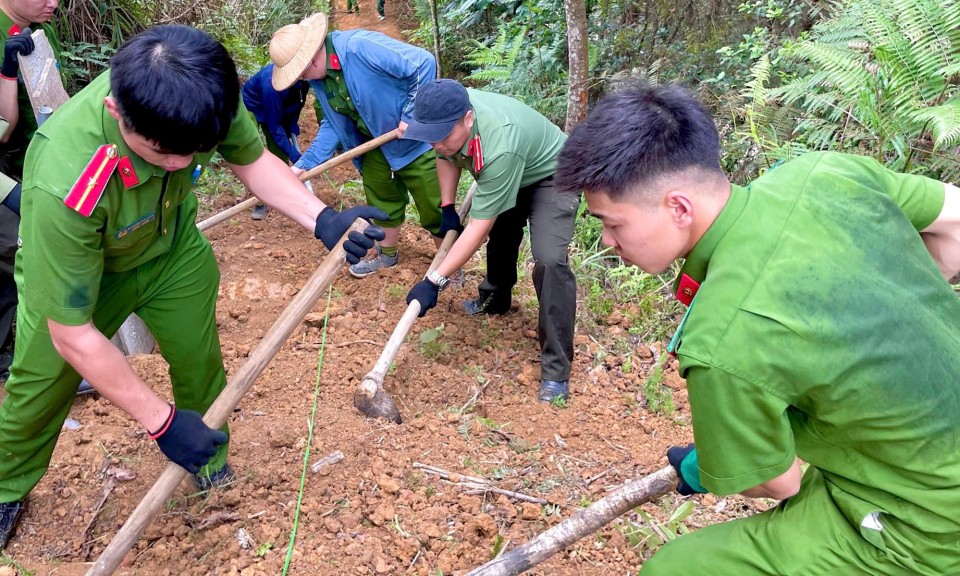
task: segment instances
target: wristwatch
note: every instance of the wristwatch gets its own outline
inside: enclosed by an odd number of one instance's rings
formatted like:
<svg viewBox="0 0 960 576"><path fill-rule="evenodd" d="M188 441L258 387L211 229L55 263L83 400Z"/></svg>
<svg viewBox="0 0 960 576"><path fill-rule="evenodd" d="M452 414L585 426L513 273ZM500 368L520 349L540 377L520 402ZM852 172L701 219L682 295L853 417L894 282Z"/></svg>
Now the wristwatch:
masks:
<svg viewBox="0 0 960 576"><path fill-rule="evenodd" d="M428 273L426 279L438 287L438 290L442 291L447 285L450 280L446 277L441 275L435 270Z"/></svg>

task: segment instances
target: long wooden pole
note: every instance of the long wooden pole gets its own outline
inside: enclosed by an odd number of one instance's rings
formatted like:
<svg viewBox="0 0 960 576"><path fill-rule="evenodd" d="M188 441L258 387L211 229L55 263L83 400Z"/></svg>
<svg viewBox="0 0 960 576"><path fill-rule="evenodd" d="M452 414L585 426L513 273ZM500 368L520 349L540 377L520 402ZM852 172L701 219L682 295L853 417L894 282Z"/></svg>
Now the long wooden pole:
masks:
<svg viewBox="0 0 960 576"><path fill-rule="evenodd" d="M394 401L382 387L384 377L420 312L419 301L413 300L408 306L394 330L372 370L365 376L354 392L354 406L366 416L376 418L385 418L400 424L402 419ZM447 232L426 274L436 269L445 258L458 236L455 229ZM470 209L477 184L473 183L465 197L458 212L461 222L465 221Z"/></svg>
<svg viewBox="0 0 960 576"><path fill-rule="evenodd" d="M331 169L366 153L386 143L398 138L397 130L393 130L332 158L310 170L299 175L300 181L306 181ZM257 197L252 197L196 224L200 231L204 231L233 217L251 208L261 201Z"/></svg>
<svg viewBox="0 0 960 576"><path fill-rule="evenodd" d="M639 505L667 494L676 489L678 478L676 472L670 465L640 479L629 482L598 501L539 535L529 542L469 572L466 576L513 576L529 569L599 529L621 515Z"/></svg>
<svg viewBox="0 0 960 576"><path fill-rule="evenodd" d="M331 284L345 261L345 252L342 246L346 233L285 309L206 413L203 420L208 426L215 429L221 427L249 389L284 343ZM87 573L87 576L106 576L112 574L149 524L162 509L175 489L188 473L182 468L171 461L111 542ZM357 219L348 231L354 230L362 232L369 225L364 221Z"/></svg>

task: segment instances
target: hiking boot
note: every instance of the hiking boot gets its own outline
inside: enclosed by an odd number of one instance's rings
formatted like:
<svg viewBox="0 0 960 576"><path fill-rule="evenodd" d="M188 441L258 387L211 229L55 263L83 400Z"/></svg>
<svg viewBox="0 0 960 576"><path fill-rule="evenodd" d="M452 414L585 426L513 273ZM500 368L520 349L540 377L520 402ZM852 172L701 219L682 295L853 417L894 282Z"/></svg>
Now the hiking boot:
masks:
<svg viewBox="0 0 960 576"><path fill-rule="evenodd" d="M550 403L559 398L566 402L569 397L569 388L567 380L561 381L543 380L541 382L538 397L538 401L543 402Z"/></svg>
<svg viewBox="0 0 960 576"><path fill-rule="evenodd" d="M227 462L219 471L213 473L208 476L202 476L198 474L191 475L195 484L200 491L208 491L214 488L221 487L229 484L236 479L236 475Z"/></svg>
<svg viewBox="0 0 960 576"><path fill-rule="evenodd" d="M7 503L0 503L0 549L4 549L13 533L23 508L23 502L11 502Z"/></svg>
<svg viewBox="0 0 960 576"><path fill-rule="evenodd" d="M256 205L251 212L251 219L257 221L265 219L268 210L265 204L261 203Z"/></svg>
<svg viewBox="0 0 960 576"><path fill-rule="evenodd" d="M382 253L381 248L377 245L375 255L364 259L357 263L349 267L349 273L356 278L363 278L375 273L382 268L395 266L398 261L399 251L391 257Z"/></svg>
<svg viewBox="0 0 960 576"><path fill-rule="evenodd" d="M485 297L479 296L476 298L464 301L462 305L464 310L468 315L473 316L483 314L503 315L510 311L511 303L510 299L497 301L492 293Z"/></svg>

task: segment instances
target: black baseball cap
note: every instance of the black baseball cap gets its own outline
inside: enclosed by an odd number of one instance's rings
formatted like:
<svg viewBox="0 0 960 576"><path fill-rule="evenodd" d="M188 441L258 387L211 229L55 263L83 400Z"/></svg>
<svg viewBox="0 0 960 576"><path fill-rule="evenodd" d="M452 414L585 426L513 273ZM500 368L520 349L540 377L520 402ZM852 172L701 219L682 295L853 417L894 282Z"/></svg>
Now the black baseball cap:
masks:
<svg viewBox="0 0 960 576"><path fill-rule="evenodd" d="M467 91L459 82L448 79L437 79L429 82L420 89L415 97L413 117L401 138L426 142L432 144L444 140L450 133L455 125L471 107Z"/></svg>

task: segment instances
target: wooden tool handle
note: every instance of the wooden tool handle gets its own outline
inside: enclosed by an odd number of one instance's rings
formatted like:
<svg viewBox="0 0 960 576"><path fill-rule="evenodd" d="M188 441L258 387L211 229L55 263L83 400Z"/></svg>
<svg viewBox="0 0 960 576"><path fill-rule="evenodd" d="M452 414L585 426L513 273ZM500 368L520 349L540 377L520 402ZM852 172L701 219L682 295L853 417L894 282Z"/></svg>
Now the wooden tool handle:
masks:
<svg viewBox="0 0 960 576"><path fill-rule="evenodd" d="M409 304L390 337L374 367L364 378L359 386L369 398L382 385L384 376L390 365L394 360L410 329L418 317L420 310L420 303L414 299ZM425 276L437 268L443 261L458 237L457 231L452 230L447 232ZM475 182L469 190L462 203L458 213L463 223L470 209L476 188Z"/></svg>
<svg viewBox="0 0 960 576"><path fill-rule="evenodd" d="M386 143L398 138L397 130L393 130L363 144L332 158L308 171L302 173L297 177L302 181L306 181L320 174L355 158ZM253 207L261 201L257 197L251 197L198 223L197 227L202 232L233 217Z"/></svg>
<svg viewBox="0 0 960 576"><path fill-rule="evenodd" d="M342 244L348 233L354 230L362 232L369 226L364 220L356 220L351 227L285 309L225 388L204 415L204 422L213 429L221 427L269 362L331 284L345 261L345 253ZM148 525L157 516L187 472L171 461L108 546L87 573L87 576L106 576L112 574Z"/></svg>

